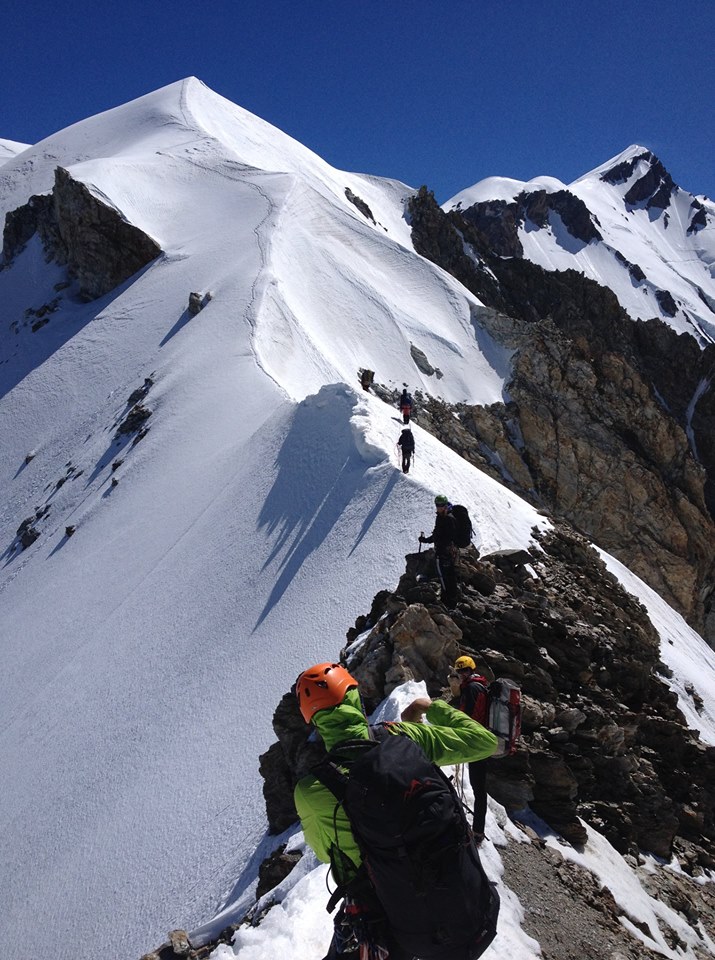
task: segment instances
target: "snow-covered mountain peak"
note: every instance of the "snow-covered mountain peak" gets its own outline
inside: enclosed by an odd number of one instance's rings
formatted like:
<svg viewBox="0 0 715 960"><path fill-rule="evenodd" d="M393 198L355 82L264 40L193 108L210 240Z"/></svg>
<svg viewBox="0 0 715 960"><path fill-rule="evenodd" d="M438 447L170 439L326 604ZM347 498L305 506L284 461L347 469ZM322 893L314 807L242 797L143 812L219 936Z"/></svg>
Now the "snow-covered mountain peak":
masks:
<svg viewBox="0 0 715 960"><path fill-rule="evenodd" d="M613 290L625 310L635 319L661 318L679 332L691 333L701 345L715 340L715 208L709 200L692 196L679 188L659 158L649 149L636 143L566 186L545 176L525 183L493 177L457 194L443 208L458 211L492 236L499 232L494 223L501 217L509 237L507 248L549 271L577 270Z"/></svg>
<svg viewBox="0 0 715 960"><path fill-rule="evenodd" d="M380 211L382 191L374 191L371 178L348 175L336 170L302 144L265 121L216 93L195 77L188 77L129 102L78 122L47 137L15 158L9 147L0 182L0 217L25 202L31 194L48 193L52 187L55 169L59 166L69 170L75 178L88 182L103 178L97 171L122 164L131 169L161 155L178 157L196 169L209 167L219 155L225 163L270 173L281 173L299 176L321 192L329 192L349 208L345 189L356 184L377 219L395 220L390 211ZM405 185L383 181L395 194L404 195L410 191ZM111 198L111 192L102 187L103 192Z"/></svg>
<svg viewBox="0 0 715 960"><path fill-rule="evenodd" d="M202 130L233 151L240 162L264 171L298 173L303 176L313 174L322 179L332 180L338 174L329 164L301 143L262 119L211 90L201 81L192 76L181 82L181 106L185 120L198 131Z"/></svg>
<svg viewBox="0 0 715 960"><path fill-rule="evenodd" d="M411 189L394 181L337 170L289 136L193 79L188 78L70 127L0 160L0 216L13 210L0 277L0 437L0 597L2 601L0 765L11 788L0 792L0 861L6 889L4 944L12 957L38 950L28 937L49 929L61 955L84 960L110 950L120 960L137 957L177 924L191 928L253 883L265 828L258 757L270 747L273 709L305 665L336 656L350 624L399 583L421 528L430 529L438 491L469 507L481 555L527 548L550 524L542 511L485 474L437 436L455 437L507 477L510 467L493 446L464 431L457 403L504 408L514 467L525 470L525 441L514 403L501 404L514 359L511 320L485 308L457 279L416 251L403 210ZM596 259L608 246L585 235L595 211L557 180L540 176L526 183L496 178L480 187L534 216L522 240L525 251ZM155 242L143 264L102 287L83 286L78 263L99 274L123 245L117 222ZM595 178L578 188L599 198L598 217L611 244L620 220L648 237L649 210L626 211L616 185ZM406 384L416 395L416 456L406 477L394 447L404 425L387 389ZM510 909L495 957L527 956L509 940ZM305 959L324 955L318 938L309 952L288 926L289 951L299 942ZM360 368L375 370L375 393L358 388ZM282 938L252 956L280 955ZM486 316L505 337L498 342L485 330ZM568 232L578 220L585 227L580 241ZM323 890L314 894L326 927ZM490 844L494 875L502 867ZM494 603L512 613L500 592ZM702 244L707 225L692 234ZM263 938L280 911L258 933Z"/></svg>
<svg viewBox="0 0 715 960"><path fill-rule="evenodd" d="M611 185L621 197L627 210L643 207L648 210L665 210L671 205L671 198L680 190L659 158L647 148L632 144L628 149L575 182L572 186L577 193L579 185L588 185L596 180L600 183Z"/></svg>
<svg viewBox="0 0 715 960"><path fill-rule="evenodd" d="M540 191L551 193L566 189L566 185L556 178L548 176L538 176L528 181L522 181L517 179L502 177L489 177L458 193L443 205L445 209L466 209L475 204L483 201L502 200L511 203L519 194Z"/></svg>
<svg viewBox="0 0 715 960"><path fill-rule="evenodd" d="M586 181L598 179L607 182L621 182L626 178L623 174L629 167L631 172L628 176L636 172L637 168L644 173L652 164L661 162L647 147L637 144L633 144L572 182L571 186Z"/></svg>
<svg viewBox="0 0 715 960"><path fill-rule="evenodd" d="M59 166L100 201L155 241L166 256L127 295L156 301L158 311L180 312L190 290L212 290L212 312L247 319L252 325L251 343L261 369L292 397L300 399L333 381L355 382L359 365L371 368L381 382L406 382L451 399L490 402L500 397L503 378L475 340L470 311L479 303L453 280L415 254L403 206L412 189L394 181L338 171L298 142L190 77L51 135L3 166L0 176L0 217L23 206L32 195L51 192ZM463 359L470 354L479 377L466 374ZM425 355L433 372L424 373L413 358ZM23 302L17 293L22 311L41 307L43 303ZM343 332L339 340L332 336L337 324ZM290 350L276 349L276 344L290 344Z"/></svg>

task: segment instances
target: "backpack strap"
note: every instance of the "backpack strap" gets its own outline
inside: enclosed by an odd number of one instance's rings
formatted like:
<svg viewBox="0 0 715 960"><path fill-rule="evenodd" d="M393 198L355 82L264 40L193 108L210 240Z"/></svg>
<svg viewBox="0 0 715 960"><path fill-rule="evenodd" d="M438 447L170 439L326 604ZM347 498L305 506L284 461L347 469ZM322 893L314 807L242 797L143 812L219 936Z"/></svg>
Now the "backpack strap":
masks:
<svg viewBox="0 0 715 960"><path fill-rule="evenodd" d="M341 804L344 801L348 780L347 776L338 766L333 759L328 758L312 770L312 774L336 797Z"/></svg>
<svg viewBox="0 0 715 960"><path fill-rule="evenodd" d="M393 736L389 731L390 723L383 723L369 726L369 740L357 739L342 742L329 753L326 758L313 768L311 774L334 795L340 806L344 803L350 774L345 772L344 767L349 768L352 762L369 750L375 748L380 742ZM326 910L331 914L339 901L346 896L353 895L358 891L364 895L366 875L364 862L359 869L357 875L347 884L338 884L328 902ZM331 866L334 878L337 875L333 858L341 855L341 850L331 852ZM356 840L364 858L364 852L357 836Z"/></svg>
<svg viewBox="0 0 715 960"><path fill-rule="evenodd" d="M373 748L380 742L393 735L389 731L390 723L381 723L369 726L369 740L357 739L343 741L327 754L326 758L310 771L337 798L340 803L344 803L349 776L342 768L348 767L368 750Z"/></svg>
<svg viewBox="0 0 715 960"><path fill-rule="evenodd" d="M328 754L326 758L312 769L312 775L332 793L338 802L335 809L336 815L338 807L344 804L350 775L343 770L350 767L351 763L366 751L378 745L374 739L366 740L359 739L342 742ZM339 883L336 878L347 871L338 867L338 860L344 855L340 849L333 846L330 852L330 864L333 877L336 881L336 887L325 906L328 913L332 913L340 900L355 893L364 887L366 874L364 863L360 866L356 875L347 883ZM356 841L360 845L357 836Z"/></svg>

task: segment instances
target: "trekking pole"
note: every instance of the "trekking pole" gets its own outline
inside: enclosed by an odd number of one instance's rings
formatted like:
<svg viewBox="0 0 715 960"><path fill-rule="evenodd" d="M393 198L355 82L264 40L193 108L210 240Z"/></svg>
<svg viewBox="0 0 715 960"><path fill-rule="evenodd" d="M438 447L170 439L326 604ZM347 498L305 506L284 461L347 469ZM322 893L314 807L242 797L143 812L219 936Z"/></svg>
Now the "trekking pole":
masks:
<svg viewBox="0 0 715 960"><path fill-rule="evenodd" d="M420 554L423 543L422 545L422 541L420 538L419 545L418 554ZM419 535L421 539L424 535L424 531L421 531Z"/></svg>

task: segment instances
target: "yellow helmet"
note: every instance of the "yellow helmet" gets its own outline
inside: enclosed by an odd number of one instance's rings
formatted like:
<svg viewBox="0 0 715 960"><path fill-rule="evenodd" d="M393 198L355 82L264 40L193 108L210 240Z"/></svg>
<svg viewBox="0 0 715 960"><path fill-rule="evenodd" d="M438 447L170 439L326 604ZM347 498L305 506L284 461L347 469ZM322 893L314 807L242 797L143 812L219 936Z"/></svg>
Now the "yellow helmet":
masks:
<svg viewBox="0 0 715 960"><path fill-rule="evenodd" d="M455 662L454 667L455 670L461 670L466 669L475 670L476 666L475 662L470 656L463 655L458 658Z"/></svg>

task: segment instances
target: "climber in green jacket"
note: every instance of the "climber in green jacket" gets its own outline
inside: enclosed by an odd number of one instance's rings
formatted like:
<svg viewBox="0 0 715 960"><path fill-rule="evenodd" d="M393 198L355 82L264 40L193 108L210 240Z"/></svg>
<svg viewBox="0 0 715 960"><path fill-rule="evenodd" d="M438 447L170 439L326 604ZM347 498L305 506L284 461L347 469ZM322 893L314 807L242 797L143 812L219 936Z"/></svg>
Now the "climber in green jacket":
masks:
<svg viewBox="0 0 715 960"><path fill-rule="evenodd" d="M442 766L485 759L493 754L497 745L496 736L462 712L453 708L443 701L417 697L402 713L402 721L388 724L389 734L406 736L417 743L432 762ZM341 664L321 663L303 672L296 683L296 693L303 718L314 725L328 750L339 760L341 742L370 739L369 726L361 705L357 682ZM295 787L294 798L306 840L321 861L331 863L336 880L341 887L355 878L363 860L345 812L333 793L312 774L302 778ZM424 715L429 723L420 722Z"/></svg>

